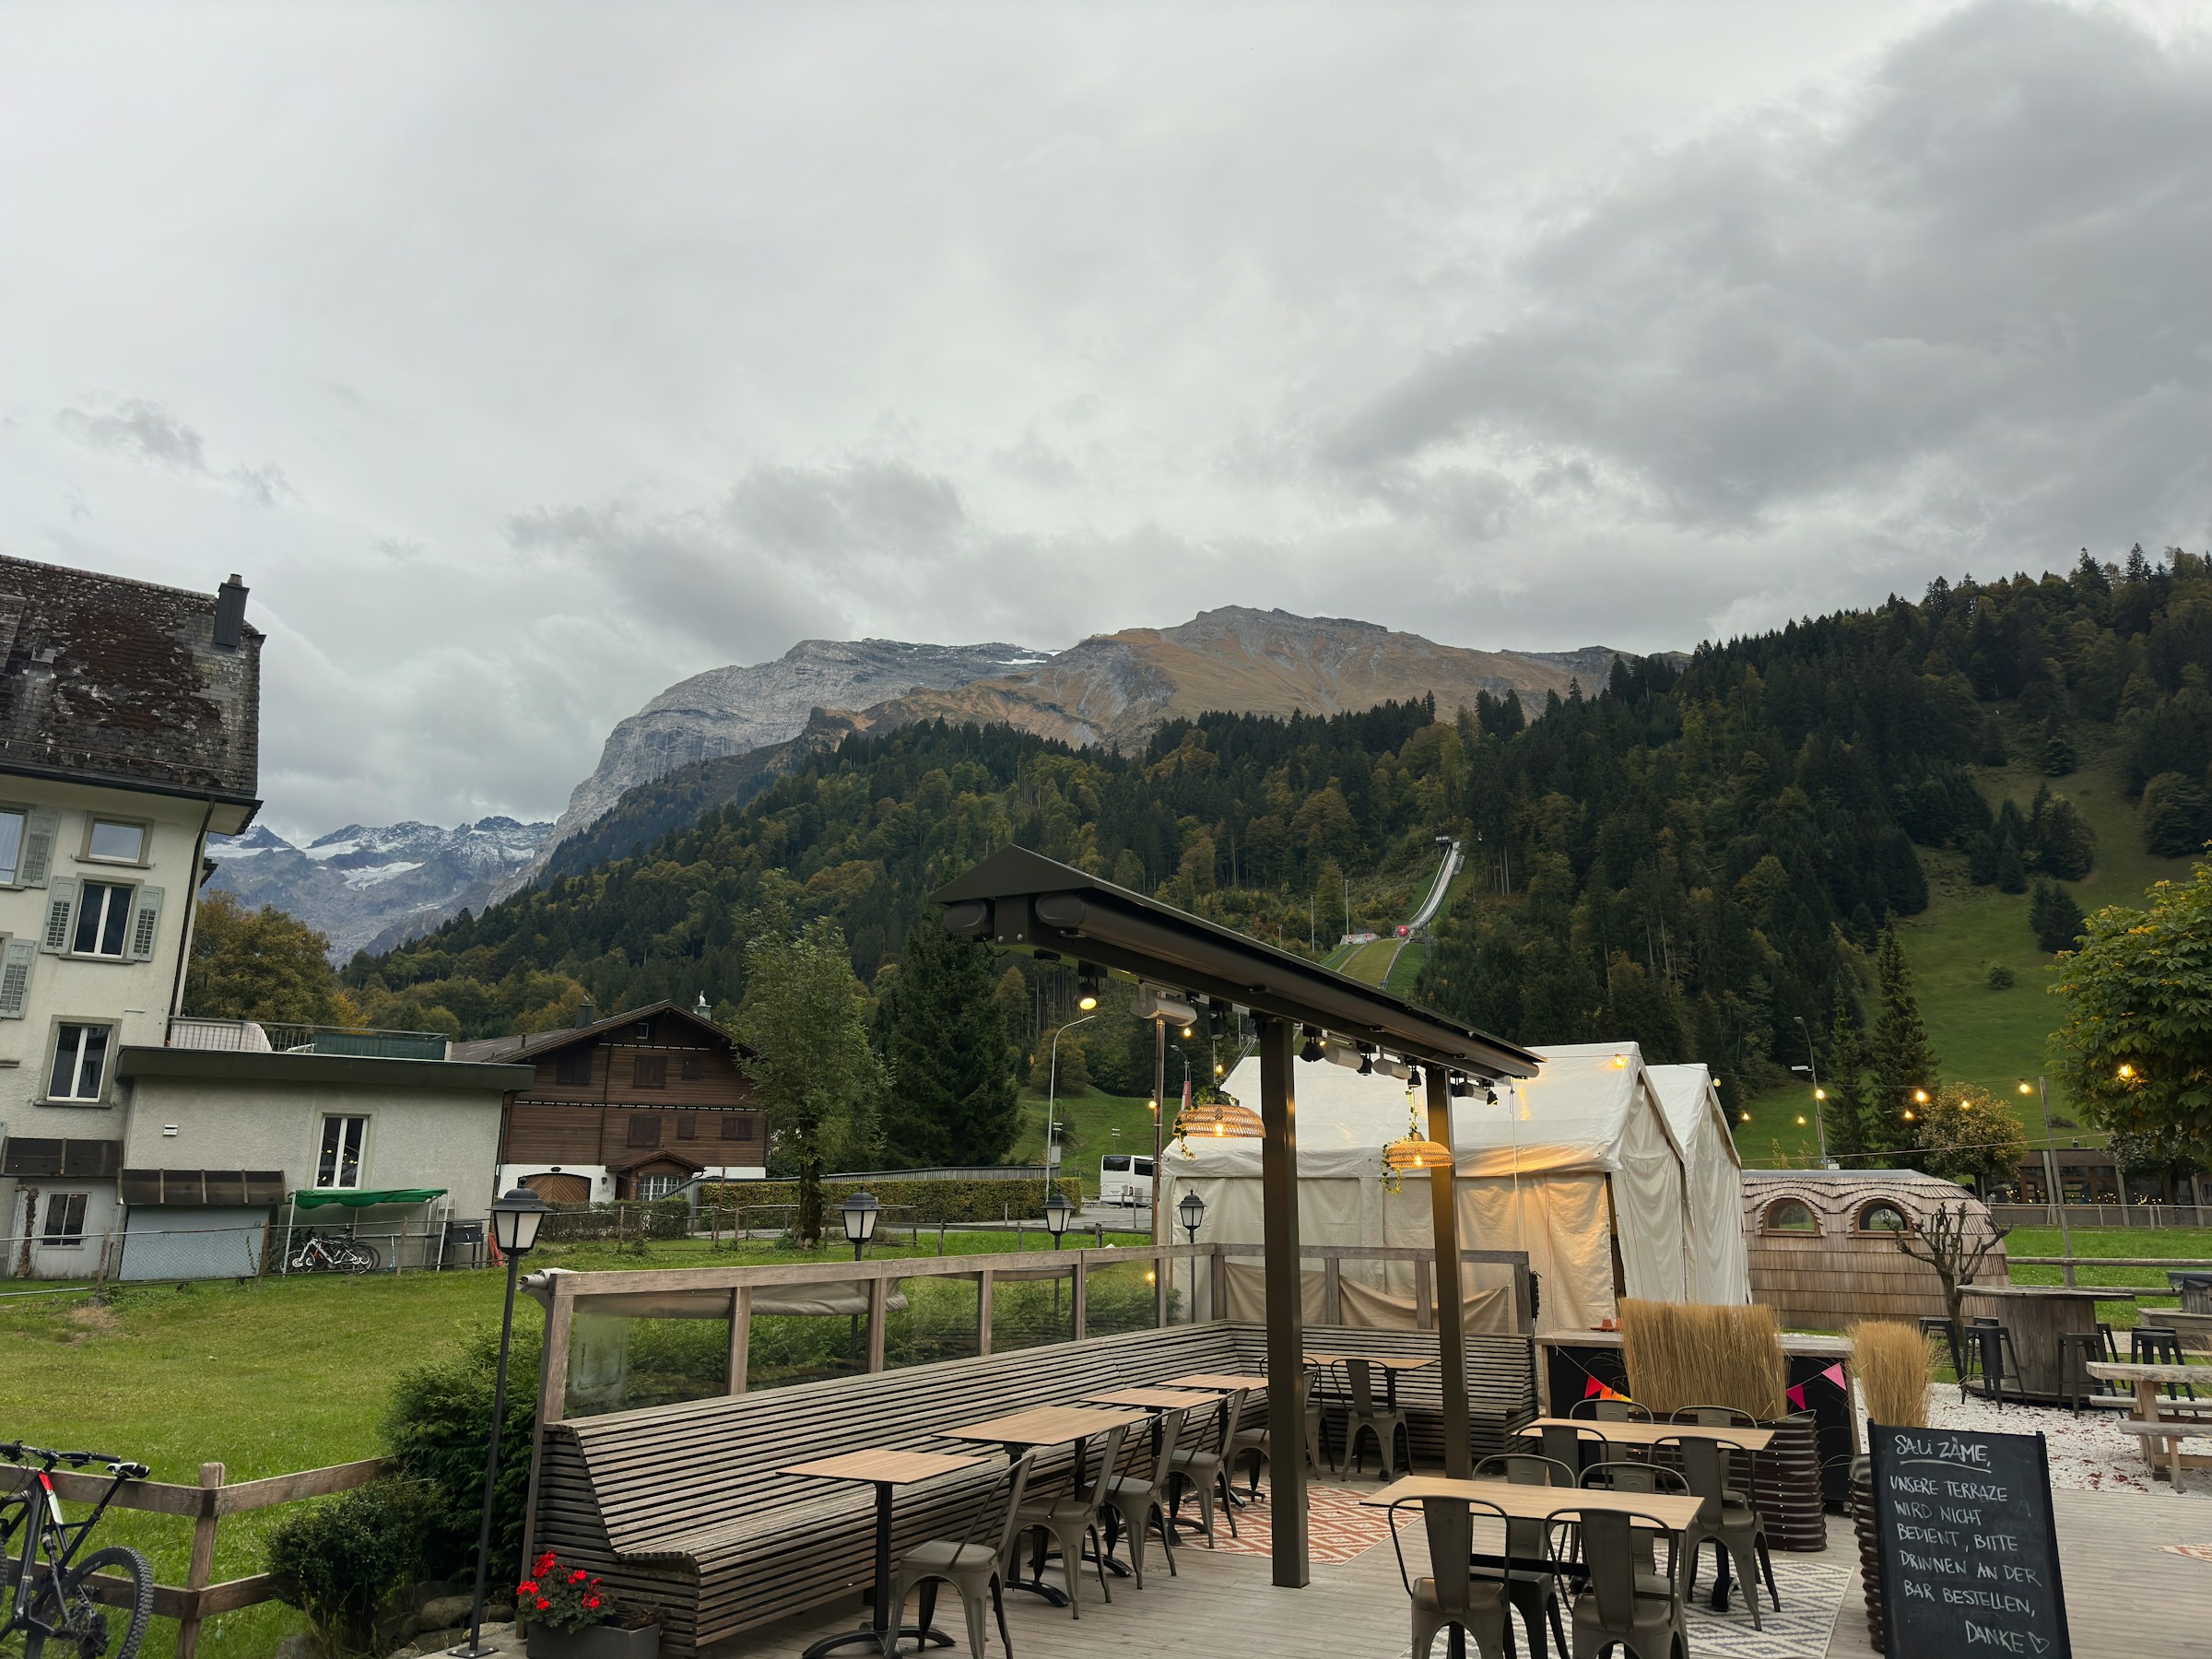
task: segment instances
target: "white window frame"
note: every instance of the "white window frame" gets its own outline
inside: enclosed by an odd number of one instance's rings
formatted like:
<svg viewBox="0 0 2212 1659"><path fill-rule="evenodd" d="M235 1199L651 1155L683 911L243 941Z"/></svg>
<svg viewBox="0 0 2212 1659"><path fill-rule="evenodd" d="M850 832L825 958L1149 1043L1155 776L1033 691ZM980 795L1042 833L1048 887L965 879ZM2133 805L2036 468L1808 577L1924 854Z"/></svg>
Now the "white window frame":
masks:
<svg viewBox="0 0 2212 1659"><path fill-rule="evenodd" d="M637 1197L640 1201L653 1202L674 1194L688 1178L680 1175L668 1173L653 1173L637 1177Z"/></svg>
<svg viewBox="0 0 2212 1659"><path fill-rule="evenodd" d="M39 1222L35 1235L38 1245L43 1249L81 1249L88 1242L90 1235L87 1225L90 1209L88 1192L45 1194L46 1216ZM77 1206L76 1232L72 1234L65 1230L57 1235L52 1230L52 1208L58 1202L65 1205L73 1201Z"/></svg>
<svg viewBox="0 0 2212 1659"><path fill-rule="evenodd" d="M322 1115L315 1149L316 1190L359 1190L366 1184L367 1142L370 1135L371 1114L339 1112ZM347 1132L341 1127L335 1150L331 1147L333 1125L359 1125L351 1132L352 1180L345 1179L348 1140ZM326 1152L331 1153L331 1180L324 1180L324 1163Z"/></svg>
<svg viewBox="0 0 2212 1659"><path fill-rule="evenodd" d="M106 1104L116 1055L117 1026L112 1022L91 1019L56 1018L53 1039L47 1047L46 1091L42 1098L46 1103L79 1106ZM89 1095L55 1093L53 1087L61 1060L65 1034L73 1031L79 1033L76 1045L76 1057L71 1068L71 1088L81 1083L85 1060L85 1032L100 1031L106 1034L96 1093Z"/></svg>
<svg viewBox="0 0 2212 1659"><path fill-rule="evenodd" d="M30 833L31 809L25 806L9 803L0 803L0 817L12 817L19 821L15 864L0 869L0 886L10 887L18 886L23 859L28 848Z"/></svg>
<svg viewBox="0 0 2212 1659"><path fill-rule="evenodd" d="M88 812L83 838L77 856L79 862L120 868L145 868L149 866L153 826L150 820ZM126 859L98 853L93 849L93 840L98 828L102 824L137 830L140 838L137 856Z"/></svg>
<svg viewBox="0 0 2212 1659"><path fill-rule="evenodd" d="M72 916L68 955L82 960L124 961L131 960L135 916L137 901L137 884L87 880L79 885L75 911ZM106 932L119 897L123 918L118 932L118 948L112 952L96 948L88 950L79 947L91 910L88 903L89 892L97 887L104 893L99 922L93 934L95 947Z"/></svg>

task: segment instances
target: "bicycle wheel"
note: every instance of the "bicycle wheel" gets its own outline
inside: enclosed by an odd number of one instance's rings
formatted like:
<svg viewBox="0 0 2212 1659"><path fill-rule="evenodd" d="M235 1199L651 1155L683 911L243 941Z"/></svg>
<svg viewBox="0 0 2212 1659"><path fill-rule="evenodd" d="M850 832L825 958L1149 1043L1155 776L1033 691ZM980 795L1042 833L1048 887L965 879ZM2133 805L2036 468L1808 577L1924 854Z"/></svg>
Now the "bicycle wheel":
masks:
<svg viewBox="0 0 2212 1659"><path fill-rule="evenodd" d="M375 1246L359 1241L353 1241L345 1246L346 1255L344 1263L347 1271L359 1274L377 1271L382 1265L381 1253Z"/></svg>
<svg viewBox="0 0 2212 1659"><path fill-rule="evenodd" d="M41 1590L29 1611L40 1623L59 1628L54 1640L65 1659L135 1659L151 1616L154 1578L148 1560L135 1548L117 1547L97 1550L71 1567L58 1599L51 1589ZM102 1571L121 1577L130 1584L130 1597L126 1605L112 1608L91 1599L85 1582ZM48 1635L34 1628L26 1632L24 1659L41 1659Z"/></svg>

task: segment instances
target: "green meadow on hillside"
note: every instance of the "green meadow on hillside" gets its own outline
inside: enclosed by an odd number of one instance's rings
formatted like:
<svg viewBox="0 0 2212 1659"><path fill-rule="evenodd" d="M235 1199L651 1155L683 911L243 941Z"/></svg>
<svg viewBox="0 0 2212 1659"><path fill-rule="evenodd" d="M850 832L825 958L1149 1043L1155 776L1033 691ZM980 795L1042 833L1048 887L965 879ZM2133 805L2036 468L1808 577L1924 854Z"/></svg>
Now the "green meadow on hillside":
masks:
<svg viewBox="0 0 2212 1659"><path fill-rule="evenodd" d="M2047 992L2052 958L2041 950L2028 923L2029 896L1969 884L1964 853L1923 847L1918 852L1930 886L1928 910L1899 923L1925 1025L1947 1077L1978 1084L2012 1105L2032 1135L2041 1135L2040 1113L2033 1100L2018 1096L2017 1084L2043 1071L2045 1041L2063 1018L2063 1005ZM1972 769L1973 780L1994 806L2010 797L2025 810L2041 783L2074 802L2098 835L2097 863L2086 879L2063 884L2086 913L2109 905L2137 906L2156 880L2186 878L2190 861L2154 856L2143 850L2135 810L2125 799L2117 747L2110 729L2083 723L2081 752L2093 758L2067 777L2051 780L2028 764ZM1747 1164L1771 1164L1778 1148L1794 1163L1817 1157L1809 1084L1802 1082L1747 1102L1750 1122L1738 1124L1738 1145ZM2016 982L2010 989L1991 989L1987 976L1995 964L2011 969ZM2071 1116L2070 1104L2053 1088L2050 1106L2054 1116ZM2015 729L2016 748L2028 747L2027 735Z"/></svg>

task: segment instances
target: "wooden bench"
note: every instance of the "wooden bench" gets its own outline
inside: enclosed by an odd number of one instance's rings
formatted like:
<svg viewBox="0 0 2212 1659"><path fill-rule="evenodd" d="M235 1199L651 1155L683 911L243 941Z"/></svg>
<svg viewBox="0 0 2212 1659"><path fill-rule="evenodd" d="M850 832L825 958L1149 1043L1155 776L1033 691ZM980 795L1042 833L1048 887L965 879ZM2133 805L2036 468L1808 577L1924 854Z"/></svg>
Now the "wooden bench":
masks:
<svg viewBox="0 0 2212 1659"><path fill-rule="evenodd" d="M616 1595L660 1608L663 1646L684 1653L856 1593L873 1580L873 1494L865 1488L836 1489L777 1473L787 1465L865 1446L950 1450L945 1430L1030 1406L1074 1404L1099 1389L1157 1382L1194 1370L1256 1371L1265 1362L1265 1332L1257 1325L1210 1324L1059 1344L547 1425L532 1521L532 1549L548 1548L601 1576ZM1524 1337L1470 1337L1470 1394L1479 1456L1535 1412L1530 1346ZM904 1489L895 1511L894 1548L961 1531L996 1474L992 1467ZM1435 1352L1431 1333L1329 1330L1332 1351ZM1402 1398L1438 1442L1438 1384L1432 1368L1402 1380ZM1041 1449L1038 1477L1053 1479L1071 1461L1068 1448Z"/></svg>
<svg viewBox="0 0 2212 1659"><path fill-rule="evenodd" d="M2182 1443L2189 1439L2212 1439L2212 1420L2188 1421L2147 1421L2131 1418L2116 1425L2122 1430L2144 1440L2146 1454L2154 1460L2161 1451L2169 1460L2170 1477L2176 1493L2182 1489L2182 1471L2185 1464ZM2189 1466L2212 1466L2212 1460L2199 1458L2190 1461Z"/></svg>

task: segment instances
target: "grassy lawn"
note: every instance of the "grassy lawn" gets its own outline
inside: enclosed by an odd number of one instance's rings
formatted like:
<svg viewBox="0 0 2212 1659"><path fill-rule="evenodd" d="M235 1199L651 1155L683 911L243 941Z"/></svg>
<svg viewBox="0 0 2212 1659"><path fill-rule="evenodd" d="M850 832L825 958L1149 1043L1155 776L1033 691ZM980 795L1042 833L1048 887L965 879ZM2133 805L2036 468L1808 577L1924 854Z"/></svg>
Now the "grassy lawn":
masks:
<svg viewBox="0 0 2212 1659"><path fill-rule="evenodd" d="M1062 1131L1062 1162L1065 1174L1082 1177L1087 1194L1096 1196L1100 1190L1100 1160L1106 1152L1118 1151L1151 1156L1154 1115L1147 1099L1093 1092L1077 1096L1060 1095L1056 1105ZM1042 1163L1047 1104L1042 1097L1023 1096L1024 1126L1008 1161L1033 1165ZM1180 1100L1181 1064L1170 1053L1171 1100ZM1171 1115L1166 1129L1171 1134L1174 1124ZM1203 1060L1202 1048L1194 1057Z"/></svg>
<svg viewBox="0 0 2212 1659"><path fill-rule="evenodd" d="M2063 1017L2063 1006L2047 993L2050 962L2028 927L2028 896L1970 884L1963 853L1922 848L1918 852L1931 888L1928 910L1899 924L1925 1024L1947 1079L1974 1082L2012 1106L2033 1139L2041 1134L2037 1106L2017 1095L2017 1083L2045 1069L2045 1042ZM2047 781L2030 765L1974 769L1975 780L1993 805L2011 797L2026 811L2039 784L2047 782L2081 810L2098 836L2097 865L2086 879L2065 884L2086 913L2109 904L2140 905L2147 887L2159 880L2186 878L2190 861L2155 857L2142 851L2133 807L2126 802L2109 730L2085 725L2077 744L2087 762L2070 777ZM1751 1122L1737 1125L1739 1146L1747 1163L1768 1164L1779 1151L1800 1165L1815 1159L1809 1086L1801 1081L1748 1102ZM1988 970L1998 963L2013 970L2016 984L2006 991L1988 988ZM2053 1115L2072 1116L2066 1098L2053 1086L2051 1103ZM2015 732L2016 747L2026 752L2028 740Z"/></svg>
<svg viewBox="0 0 2212 1659"><path fill-rule="evenodd" d="M2075 1229L2071 1237L2077 1257L2153 1257L2212 1262L2212 1230L2192 1229ZM2117 1328L2132 1327L2160 1308L2178 1307L2178 1298L2171 1290L2163 1267L2077 1266L2077 1284L2113 1288L2153 1287L2158 1293L2136 1301L2106 1303L2100 1306L2099 1317ZM2015 1228L2005 1242L2009 1255L2062 1255L2060 1229L2038 1226ZM2064 1270L2055 1266L2013 1266L2012 1282L2027 1284L2062 1284Z"/></svg>
<svg viewBox="0 0 2212 1659"><path fill-rule="evenodd" d="M497 1328L505 1280L495 1271L351 1278L321 1276L112 1290L104 1302L89 1295L0 1297L0 1437L71 1449L87 1448L147 1462L158 1480L196 1484L201 1463L219 1460L233 1482L380 1455L380 1424L394 1380L406 1368L453 1352L472 1331ZM803 1259L767 1240L714 1249L702 1240L655 1241L641 1257L604 1243L542 1246L530 1263L580 1269L626 1269ZM288 1607L268 1604L223 1617L204 1628L201 1653L209 1659L259 1659L304 1621ZM181 1519L111 1511L96 1536L145 1549L161 1583L182 1583L189 1557L189 1524ZM225 1519L218 1533L218 1580L262 1571L267 1533L288 1511L278 1508ZM1010 1232L947 1232L947 1254L1013 1250ZM935 1254L936 1234L924 1230L918 1249L888 1225L871 1255ZM174 1624L157 1618L146 1651L156 1659L172 1653ZM540 1312L526 1298L517 1304L517 1334L536 1334ZM1037 1251L1047 1241L1034 1231L1023 1242ZM841 1259L841 1245L819 1259Z"/></svg>

